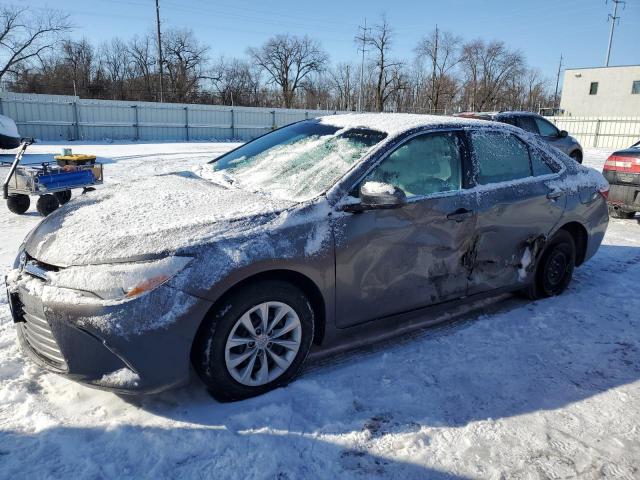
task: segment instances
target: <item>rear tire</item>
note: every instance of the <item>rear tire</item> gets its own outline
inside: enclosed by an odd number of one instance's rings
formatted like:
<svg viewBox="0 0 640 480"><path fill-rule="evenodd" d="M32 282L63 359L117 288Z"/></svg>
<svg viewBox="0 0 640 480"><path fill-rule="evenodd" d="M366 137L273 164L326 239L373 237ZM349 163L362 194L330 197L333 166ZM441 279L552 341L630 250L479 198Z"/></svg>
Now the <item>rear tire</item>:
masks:
<svg viewBox="0 0 640 480"><path fill-rule="evenodd" d="M60 205L64 205L65 204L71 199L72 195L72 194L71 190L64 190L66 191L55 192L54 194L58 201Z"/></svg>
<svg viewBox="0 0 640 480"><path fill-rule="evenodd" d="M618 208L613 207L610 205L608 206L609 214L610 216L614 218L621 219L630 219L634 217L636 212L634 212L624 211Z"/></svg>
<svg viewBox="0 0 640 480"><path fill-rule="evenodd" d="M18 214L24 214L29 209L30 203L30 199L28 195L22 194L16 194L14 195L10 195L7 199L7 206L9 210L13 213Z"/></svg>
<svg viewBox="0 0 640 480"><path fill-rule="evenodd" d="M537 263L534 278L534 283L526 289L526 293L529 298L534 300L559 295L564 292L571 281L575 266L576 254L576 249L574 240L570 233L564 230L559 230L546 245L544 250Z"/></svg>
<svg viewBox="0 0 640 480"><path fill-rule="evenodd" d="M575 151L570 154L570 157L580 164L582 164L583 158L582 153L579 151Z"/></svg>
<svg viewBox="0 0 640 480"><path fill-rule="evenodd" d="M314 313L307 298L303 292L290 283L274 280L254 283L244 287L229 295L203 323L198 332L192 351L192 364L213 396L220 401L232 401L256 396L286 384L298 374L309 352L314 334ZM287 313L276 321L281 308ZM260 323L263 316L267 319L265 324ZM264 306L264 310L255 307Z"/></svg>
<svg viewBox="0 0 640 480"><path fill-rule="evenodd" d="M58 208L59 208L59 202L55 195L50 194L46 194L39 197L36 206L38 212L43 216L47 216Z"/></svg>

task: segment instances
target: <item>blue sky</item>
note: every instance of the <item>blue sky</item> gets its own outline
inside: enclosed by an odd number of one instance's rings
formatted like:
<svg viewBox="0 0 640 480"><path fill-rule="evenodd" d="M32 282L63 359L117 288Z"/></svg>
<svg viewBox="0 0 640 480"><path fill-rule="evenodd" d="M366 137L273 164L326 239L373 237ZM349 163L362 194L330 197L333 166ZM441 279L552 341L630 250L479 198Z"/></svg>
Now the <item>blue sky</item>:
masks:
<svg viewBox="0 0 640 480"><path fill-rule="evenodd" d="M359 25L367 18L368 23L375 23L384 11L395 31L393 54L405 58L411 57L417 41L436 26L454 32L468 39L478 38L501 40L524 53L530 65L540 68L545 76L554 78L561 51L567 67L602 66L604 61L609 29L606 16L613 8L603 0L475 0L406 1L290 0L267 1L231 0L160 0L163 27L187 27L193 29L199 39L210 47L210 56L242 56L249 45L258 45L275 33L307 34L319 40L333 61L357 61L357 50L353 38ZM36 8L51 6L69 12L76 27L74 37L85 37L98 42L117 36L128 37L149 31L155 27L155 0L16 0ZM626 8L618 10L622 20L616 29L610 65L640 64L640 0L627 0Z"/></svg>

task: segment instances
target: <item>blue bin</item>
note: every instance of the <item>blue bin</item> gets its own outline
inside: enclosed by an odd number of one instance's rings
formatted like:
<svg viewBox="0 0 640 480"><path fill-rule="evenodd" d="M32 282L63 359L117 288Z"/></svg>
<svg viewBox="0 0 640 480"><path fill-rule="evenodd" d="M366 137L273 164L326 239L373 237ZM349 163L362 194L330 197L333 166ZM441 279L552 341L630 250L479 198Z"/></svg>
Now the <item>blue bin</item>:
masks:
<svg viewBox="0 0 640 480"><path fill-rule="evenodd" d="M81 186L89 185L95 183L95 176L91 170L83 170L79 171L65 172L43 175L37 177L39 185L49 190L58 189L68 189Z"/></svg>

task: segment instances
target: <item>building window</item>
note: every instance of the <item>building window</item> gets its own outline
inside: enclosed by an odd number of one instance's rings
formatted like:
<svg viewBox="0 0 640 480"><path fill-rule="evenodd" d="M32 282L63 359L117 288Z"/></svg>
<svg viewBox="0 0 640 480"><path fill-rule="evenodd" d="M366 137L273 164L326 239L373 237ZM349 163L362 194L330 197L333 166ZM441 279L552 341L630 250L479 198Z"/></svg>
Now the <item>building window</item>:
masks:
<svg viewBox="0 0 640 480"><path fill-rule="evenodd" d="M590 83L590 87L589 94L592 95L596 95L598 90L598 82L592 82Z"/></svg>
<svg viewBox="0 0 640 480"><path fill-rule="evenodd" d="M640 80L635 80L637 81L633 81L632 88L632 94L640 94Z"/></svg>

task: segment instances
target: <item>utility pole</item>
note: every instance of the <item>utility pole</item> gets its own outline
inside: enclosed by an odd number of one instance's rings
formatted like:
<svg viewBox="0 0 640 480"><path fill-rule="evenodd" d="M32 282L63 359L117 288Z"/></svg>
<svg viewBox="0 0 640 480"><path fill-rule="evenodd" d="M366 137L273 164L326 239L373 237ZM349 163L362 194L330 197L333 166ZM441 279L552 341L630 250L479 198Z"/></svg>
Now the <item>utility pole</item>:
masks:
<svg viewBox="0 0 640 480"><path fill-rule="evenodd" d="M159 98L160 102L163 102L163 60L162 53L161 34L160 19L159 0L156 0L156 9L157 31L157 37L159 60L159 81L160 87Z"/></svg>
<svg viewBox="0 0 640 480"><path fill-rule="evenodd" d="M350 109L350 66L348 63L346 66L346 96L346 110L349 111Z"/></svg>
<svg viewBox="0 0 640 480"><path fill-rule="evenodd" d="M620 18L617 14L618 4L626 4L625 0L611 0L614 4L614 10L613 15L609 14L608 17L608 21L611 20L611 25L608 44L606 58L605 62L605 66L609 66L610 55L615 25Z"/></svg>
<svg viewBox="0 0 640 480"><path fill-rule="evenodd" d="M561 72L563 57L561 52L557 75L556 82L554 97L554 116L555 114L555 109L559 107L558 102L558 95L559 81Z"/></svg>
<svg viewBox="0 0 640 480"><path fill-rule="evenodd" d="M369 30L366 25L366 17L364 21L364 26L359 26L358 29L362 31L362 35L356 37L356 40L362 42L362 47L357 50L362 52L362 56L360 74L360 88L358 102L358 111L362 113L363 107L363 100L364 78L364 68L365 56L367 41L367 31Z"/></svg>

